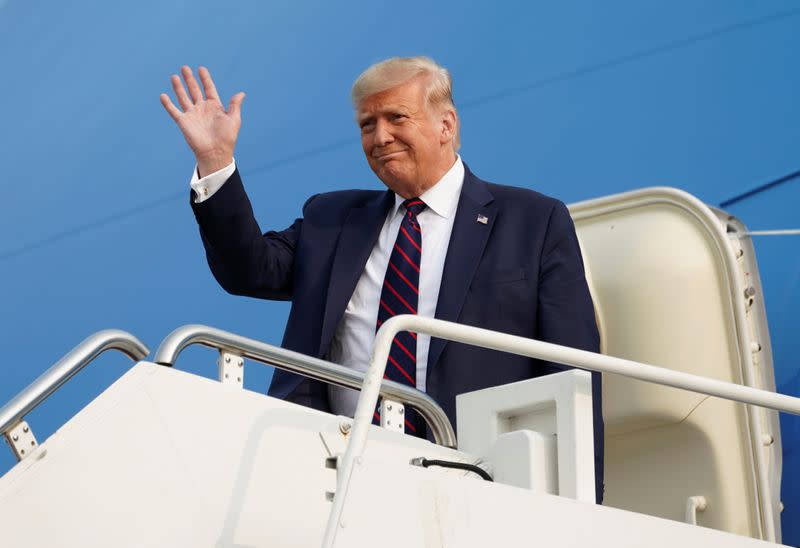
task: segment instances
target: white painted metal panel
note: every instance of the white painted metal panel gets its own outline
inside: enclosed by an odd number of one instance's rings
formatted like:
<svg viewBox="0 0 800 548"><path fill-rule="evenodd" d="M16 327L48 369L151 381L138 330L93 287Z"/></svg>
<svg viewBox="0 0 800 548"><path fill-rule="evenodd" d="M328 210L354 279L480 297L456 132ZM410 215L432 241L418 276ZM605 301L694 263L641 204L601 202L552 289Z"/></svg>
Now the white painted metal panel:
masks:
<svg viewBox="0 0 800 548"><path fill-rule="evenodd" d="M344 450L346 437L338 427L344 419L159 365L141 362L0 479L0 536L3 545L16 548L49 547L115 547L282 546L319 546L330 506L325 493L335 489L336 471L325 467L326 458ZM461 454L409 436L376 428L370 432L371 452L386 452L390 442L393 458L407 469L410 458L422 455L464 460Z"/></svg>
<svg viewBox="0 0 800 548"><path fill-rule="evenodd" d="M705 528L555 496L453 475L446 475L435 469L409 469L401 472L377 459L364 457L354 470L350 491L342 516L345 524L338 529L336 547L380 546L384 548L475 548L498 547L509 548L537 546L558 547L671 548L679 547L726 548L776 547L775 544Z"/></svg>
<svg viewBox="0 0 800 548"><path fill-rule="evenodd" d="M589 502L596 500L591 382L590 374L586 371L570 370L541 377L471 392L457 396L459 448L472 454L487 455L491 453L500 434L521 430L526 430L555 435L557 450L557 494Z"/></svg>

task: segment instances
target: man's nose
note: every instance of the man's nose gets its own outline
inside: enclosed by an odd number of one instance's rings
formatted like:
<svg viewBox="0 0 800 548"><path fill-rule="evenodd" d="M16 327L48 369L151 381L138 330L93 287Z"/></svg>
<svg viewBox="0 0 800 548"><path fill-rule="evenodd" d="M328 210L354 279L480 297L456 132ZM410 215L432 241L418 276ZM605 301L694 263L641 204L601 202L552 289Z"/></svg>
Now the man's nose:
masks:
<svg viewBox="0 0 800 548"><path fill-rule="evenodd" d="M374 144L377 146L385 146L393 141L393 136L391 132L390 128L386 122L379 120L376 124L374 135Z"/></svg>

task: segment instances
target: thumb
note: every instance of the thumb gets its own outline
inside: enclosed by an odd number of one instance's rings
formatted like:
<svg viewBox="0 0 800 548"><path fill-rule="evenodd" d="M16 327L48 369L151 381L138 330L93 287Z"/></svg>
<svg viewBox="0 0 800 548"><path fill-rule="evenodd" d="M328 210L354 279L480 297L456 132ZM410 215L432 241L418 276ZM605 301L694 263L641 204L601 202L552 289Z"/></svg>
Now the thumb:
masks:
<svg viewBox="0 0 800 548"><path fill-rule="evenodd" d="M245 92L239 92L232 97L229 104L228 109L228 114L236 116L238 118L240 118L241 112L241 106L245 97Z"/></svg>

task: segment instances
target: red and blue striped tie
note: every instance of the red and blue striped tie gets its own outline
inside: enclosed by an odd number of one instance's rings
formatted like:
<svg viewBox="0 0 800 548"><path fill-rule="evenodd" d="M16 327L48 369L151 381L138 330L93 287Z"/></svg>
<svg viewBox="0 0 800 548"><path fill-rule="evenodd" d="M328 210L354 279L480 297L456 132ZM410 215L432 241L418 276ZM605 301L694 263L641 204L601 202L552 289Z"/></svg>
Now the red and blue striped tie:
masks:
<svg viewBox="0 0 800 548"><path fill-rule="evenodd" d="M381 293L377 323L377 329L388 319L398 314L417 314L420 266L422 247L422 232L417 219L418 214L425 209L426 204L418 198L411 198L402 203L406 211L403 217L387 268ZM394 338L388 360L385 378L416 388L416 333L401 332ZM409 409L405 412L405 427L416 435L418 427L415 413ZM380 419L376 411L375 419Z"/></svg>

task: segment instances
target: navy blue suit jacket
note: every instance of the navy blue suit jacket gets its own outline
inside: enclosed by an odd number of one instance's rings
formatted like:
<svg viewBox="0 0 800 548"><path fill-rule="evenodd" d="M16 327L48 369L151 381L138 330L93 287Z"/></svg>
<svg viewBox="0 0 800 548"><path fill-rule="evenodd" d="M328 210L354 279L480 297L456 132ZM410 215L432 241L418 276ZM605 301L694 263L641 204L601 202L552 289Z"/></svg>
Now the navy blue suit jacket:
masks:
<svg viewBox="0 0 800 548"><path fill-rule="evenodd" d="M466 170L445 263L435 317L446 320L592 351L599 350L599 336L574 226L564 203L530 190L487 183ZM211 270L222 287L232 294L293 301L282 346L311 356L324 357L395 197L391 191L352 190L319 194L306 201L302 217L282 232L261 233L237 170L212 198L199 204L192 203ZM433 338L430 344L426 388L455 424L456 394L523 380L565 369L564 366ZM328 390L322 383L276 369L268 394L329 412ZM603 462L603 429L599 373L593 373L595 456L598 501L602 500ZM489 219L485 225L476 221L480 214Z"/></svg>

